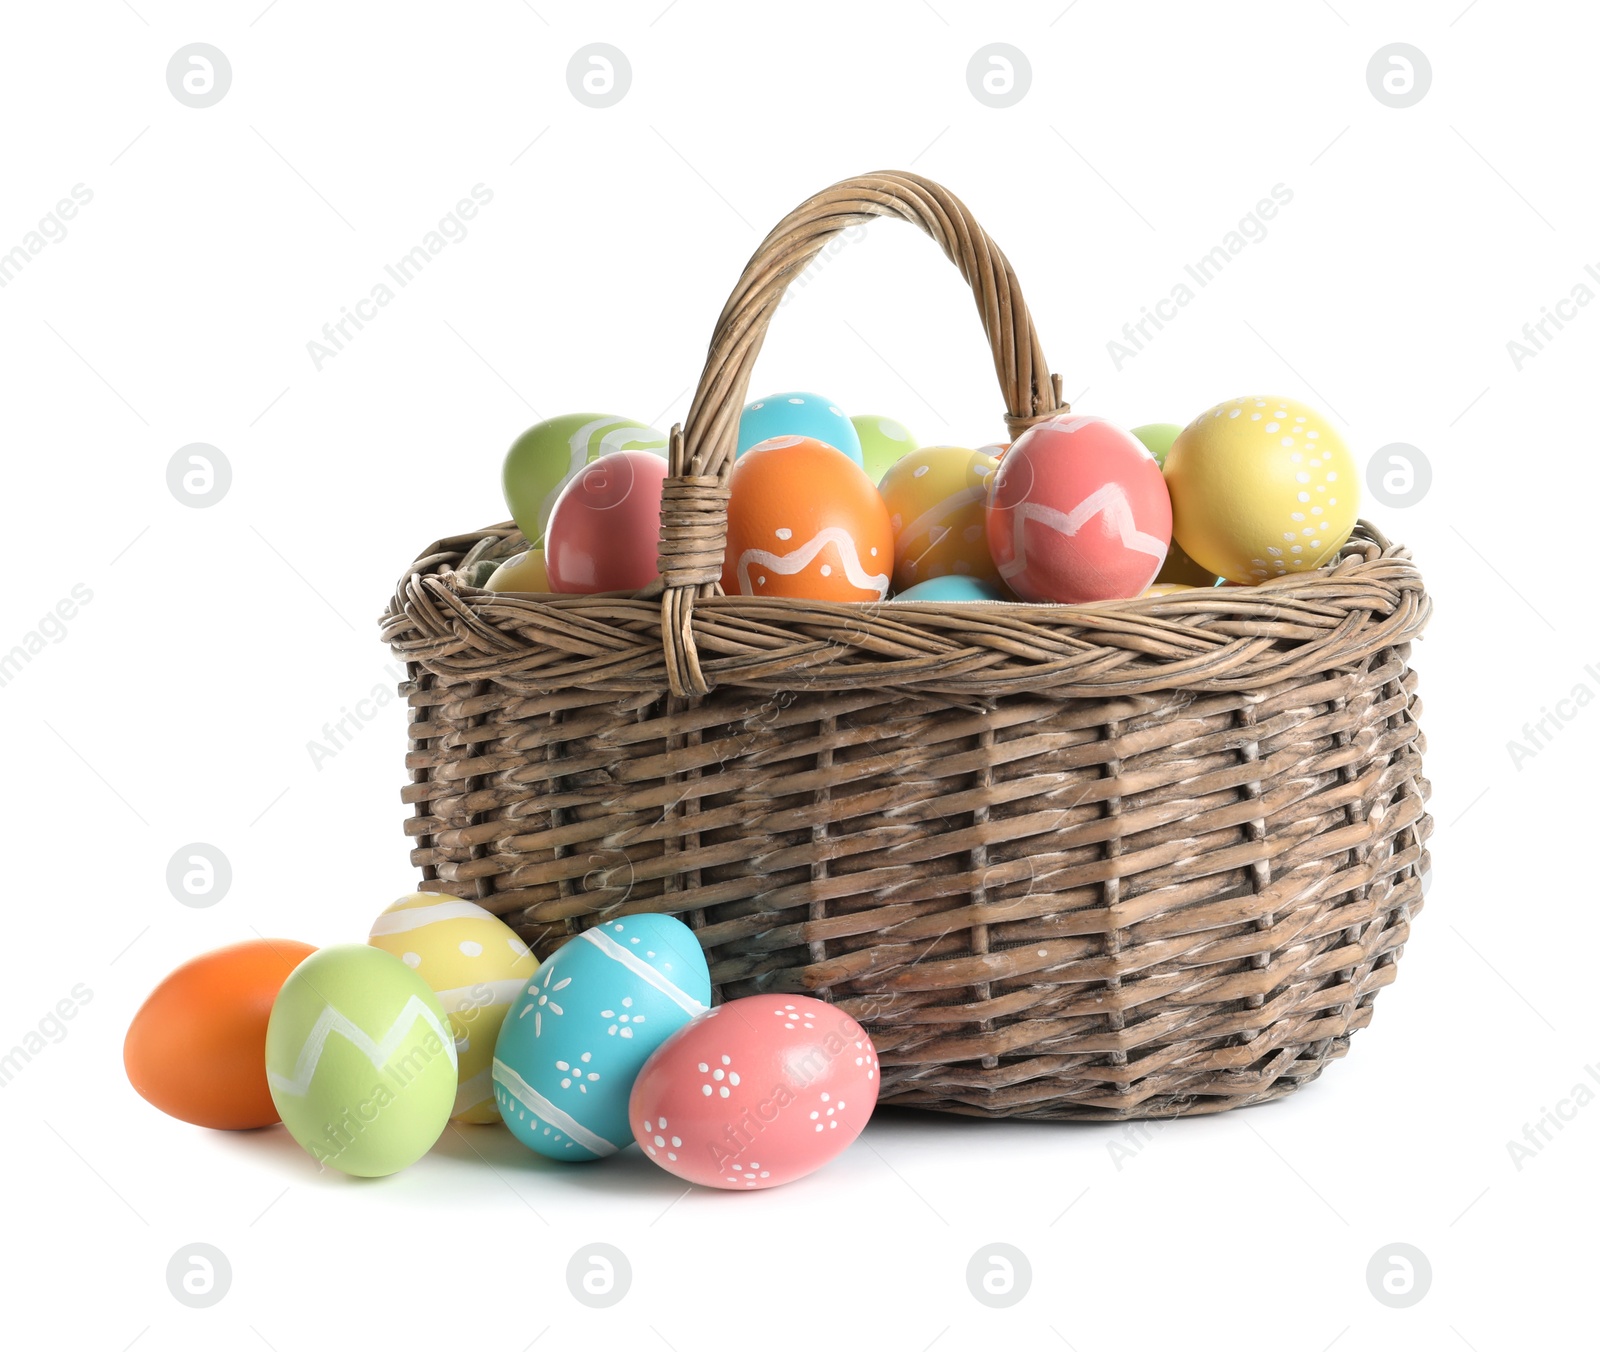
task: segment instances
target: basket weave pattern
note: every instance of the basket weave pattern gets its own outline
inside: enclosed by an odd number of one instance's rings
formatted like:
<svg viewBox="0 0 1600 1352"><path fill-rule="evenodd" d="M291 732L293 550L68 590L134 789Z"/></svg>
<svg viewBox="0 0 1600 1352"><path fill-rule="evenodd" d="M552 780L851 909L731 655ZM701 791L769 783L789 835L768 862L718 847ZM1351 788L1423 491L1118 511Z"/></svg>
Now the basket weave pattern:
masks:
<svg viewBox="0 0 1600 1352"><path fill-rule="evenodd" d="M1410 647L1431 607L1409 555L1364 521L1330 568L1266 583L1088 606L941 603L852 605L721 595L727 473L751 367L783 288L836 232L881 214L909 220L935 238L972 287L1014 434L1063 408L1010 265L956 198L915 175L879 174L846 181L803 203L758 248L721 317L685 429L673 431L662 531L662 584L636 596L537 596L479 591L482 565L526 546L512 524L439 541L408 569L384 618L385 638L409 665L411 833L424 887L480 901L546 956L574 933L615 913L670 910L699 931L719 998L778 990L835 1000L870 1030L881 1053L883 1101L978 1115L1109 1119L1207 1112L1279 1097L1316 1075L1368 1021L1421 905L1430 823Z"/></svg>

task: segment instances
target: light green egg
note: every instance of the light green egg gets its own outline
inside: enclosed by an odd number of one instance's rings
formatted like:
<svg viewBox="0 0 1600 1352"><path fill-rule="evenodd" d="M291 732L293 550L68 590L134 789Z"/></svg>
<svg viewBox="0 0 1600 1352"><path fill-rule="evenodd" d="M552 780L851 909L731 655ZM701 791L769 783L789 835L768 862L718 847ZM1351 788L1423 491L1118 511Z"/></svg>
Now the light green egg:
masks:
<svg viewBox="0 0 1600 1352"><path fill-rule="evenodd" d="M602 455L618 451L639 450L667 455L667 437L655 429L622 416L593 413L574 413L551 418L534 425L517 438L506 455L502 474L504 494L509 511L531 546L540 546L552 507L564 486L586 465Z"/></svg>
<svg viewBox="0 0 1600 1352"><path fill-rule="evenodd" d="M1132 428L1130 433L1149 450L1159 465L1164 466L1167 454L1173 442L1183 429L1179 425L1167 423L1151 423Z"/></svg>
<svg viewBox="0 0 1600 1352"><path fill-rule="evenodd" d="M875 484L880 482L887 470L901 457L919 448L916 440L903 424L893 419L877 415L860 415L850 418L860 438L864 470Z"/></svg>
<svg viewBox="0 0 1600 1352"><path fill-rule="evenodd" d="M353 1175L373 1178L397 1172L424 1155L441 1135L451 1114L457 1090L456 1048L443 1007L426 982L405 961L377 948L359 944L328 947L309 956L291 973L274 1002L267 1029L266 1068L271 1097L292 1137L320 1163Z"/></svg>

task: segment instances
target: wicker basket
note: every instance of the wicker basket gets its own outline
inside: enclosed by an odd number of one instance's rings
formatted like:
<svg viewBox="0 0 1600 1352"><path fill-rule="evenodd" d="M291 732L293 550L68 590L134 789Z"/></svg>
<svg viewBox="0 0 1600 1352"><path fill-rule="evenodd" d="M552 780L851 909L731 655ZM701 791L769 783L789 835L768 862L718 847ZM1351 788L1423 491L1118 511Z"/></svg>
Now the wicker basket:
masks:
<svg viewBox="0 0 1600 1352"><path fill-rule="evenodd" d="M1311 575L1092 606L991 603L848 605L722 595L727 473L752 365L783 289L836 233L880 215L902 218L932 236L974 290L1014 435L1063 408L1010 265L961 203L938 185L906 173L850 178L803 203L760 244L722 313L685 427L672 429L658 585L634 596L505 595L479 590L487 564L526 546L510 523L437 542L408 569L383 620L384 637L408 664L413 857L428 889L474 899L503 916L544 956L582 929L619 912L671 911L698 929L719 999L779 990L835 1000L869 1028L882 1054L884 1102L974 1115L1114 1119L1204 1113L1279 1098L1317 1075L1369 1021L1421 905L1430 822L1409 642L1423 630L1431 605L1409 555L1363 521L1335 564Z"/></svg>

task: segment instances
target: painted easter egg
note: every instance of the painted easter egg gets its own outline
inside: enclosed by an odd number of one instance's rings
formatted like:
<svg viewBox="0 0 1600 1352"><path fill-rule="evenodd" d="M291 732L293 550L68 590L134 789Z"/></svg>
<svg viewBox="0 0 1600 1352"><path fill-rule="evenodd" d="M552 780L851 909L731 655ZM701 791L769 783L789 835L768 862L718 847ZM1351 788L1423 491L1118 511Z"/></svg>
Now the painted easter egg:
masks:
<svg viewBox="0 0 1600 1352"><path fill-rule="evenodd" d="M624 451L602 456L577 474L562 491L550 515L544 546L548 582L553 593L588 593L641 590L657 579L662 487L668 474L667 460L647 451Z"/></svg>
<svg viewBox="0 0 1600 1352"><path fill-rule="evenodd" d="M861 447L863 469L874 483L881 483L884 475L899 457L919 448L909 429L896 420L878 415L856 415L850 420L858 435Z"/></svg>
<svg viewBox="0 0 1600 1352"><path fill-rule="evenodd" d="M798 994L745 997L717 1007L672 1036L648 1062L633 1089L629 1114L634 1137L652 1161L688 1182L743 1192L774 1187L806 1176L838 1156L863 1131L876 1103L879 1085L877 1055L869 1035L844 1010Z"/></svg>
<svg viewBox="0 0 1600 1352"><path fill-rule="evenodd" d="M507 559L498 566L485 583L486 590L497 592L546 593L551 591L542 548L531 548Z"/></svg>
<svg viewBox="0 0 1600 1352"><path fill-rule="evenodd" d="M920 583L895 594L891 599L896 602L928 601L955 602L978 601L1000 601L1009 599L998 584L978 578L956 574L951 574Z"/></svg>
<svg viewBox="0 0 1600 1352"><path fill-rule="evenodd" d="M1156 579L1157 584L1181 584L1187 586L1211 586L1215 581L1217 576L1199 566L1173 541L1169 541L1167 554ZM1182 429L1177 423L1149 423L1130 429L1132 434L1152 453L1158 464L1164 465L1170 446Z"/></svg>
<svg viewBox="0 0 1600 1352"><path fill-rule="evenodd" d="M1335 559L1358 519L1359 486L1355 463L1342 438L1322 414L1295 399L1251 396L1225 402L1201 414L1182 431L1168 455L1165 472L1173 503L1173 534L1189 556L1202 566L1236 583L1251 583L1311 570Z"/></svg>
<svg viewBox="0 0 1600 1352"><path fill-rule="evenodd" d="M747 404L740 416L736 456L741 457L757 444L775 437L809 437L838 450L860 467L863 462L863 450L856 427L837 405L820 394L792 391L767 396Z"/></svg>
<svg viewBox="0 0 1600 1352"><path fill-rule="evenodd" d="M893 534L882 498L863 470L814 438L776 437L755 447L736 461L731 473L727 539L722 585L729 595L778 596L845 602L881 600L888 592L893 561Z"/></svg>
<svg viewBox="0 0 1600 1352"><path fill-rule="evenodd" d="M1196 587L1211 587L1218 581L1217 575L1197 564L1174 539L1169 542L1167 555L1155 581L1162 584L1179 584Z"/></svg>
<svg viewBox="0 0 1600 1352"><path fill-rule="evenodd" d="M1171 533L1171 507L1161 471L1150 451L1130 434L1100 418L1064 413L1033 426L1015 440L994 474L986 524L990 549L1002 579L1026 602L1083 602L1134 597L1152 583L1164 560Z"/></svg>
<svg viewBox="0 0 1600 1352"><path fill-rule="evenodd" d="M440 1001L420 975L399 958L362 943L320 949L299 965L285 983L273 1006L266 1038L266 1071L273 1100L292 1137L320 1163L356 1176L373 1177L394 1173L419 1159L441 1135L451 1114L458 1086L455 1041Z"/></svg>
<svg viewBox="0 0 1600 1352"><path fill-rule="evenodd" d="M1182 430L1179 425L1170 423L1151 423L1132 428L1129 432L1150 451L1159 465L1164 465L1167 453L1173 441Z"/></svg>
<svg viewBox="0 0 1600 1352"><path fill-rule="evenodd" d="M902 457L885 475L879 488L894 532L894 585L903 590L929 579L954 574L999 581L986 536L985 513L990 481L1000 461L982 452L954 446L923 447Z"/></svg>
<svg viewBox="0 0 1600 1352"><path fill-rule="evenodd" d="M1175 583L1157 583L1143 590L1140 597L1152 597L1169 595L1189 590L1195 590L1200 589L1189 584Z"/></svg>
<svg viewBox="0 0 1600 1352"><path fill-rule="evenodd" d="M491 1075L497 1034L510 1006L539 966L528 946L497 916L472 902L437 893L412 893L394 902L373 922L368 943L401 959L424 979L440 1000L454 1034L458 1065L458 1087L452 1114L456 1120L474 1123L498 1121Z"/></svg>
<svg viewBox="0 0 1600 1352"><path fill-rule="evenodd" d="M157 1109L186 1122L217 1129L246 1129L269 1125L280 1120L267 1081L264 1062L268 1023L274 1000L293 969L316 949L290 940L258 939L230 945L189 960L169 974L143 1003L129 1027L124 1044L124 1067L132 1087Z"/></svg>
<svg viewBox="0 0 1600 1352"><path fill-rule="evenodd" d="M571 939L546 960L510 1009L500 1032L493 1069L496 1104L505 1123L523 1144L543 1155L560 1160L591 1160L610 1155L629 1143L628 1097L639 1071L658 1046L705 1009L711 994L707 961L692 931L670 915L639 914L603 922Z"/></svg>
<svg viewBox="0 0 1600 1352"><path fill-rule="evenodd" d="M502 483L508 509L531 546L541 544L553 506L562 489L583 467L603 455L621 451L649 451L666 459L668 438L655 429L621 416L592 413L573 413L545 420L526 430L512 445L503 464Z"/></svg>

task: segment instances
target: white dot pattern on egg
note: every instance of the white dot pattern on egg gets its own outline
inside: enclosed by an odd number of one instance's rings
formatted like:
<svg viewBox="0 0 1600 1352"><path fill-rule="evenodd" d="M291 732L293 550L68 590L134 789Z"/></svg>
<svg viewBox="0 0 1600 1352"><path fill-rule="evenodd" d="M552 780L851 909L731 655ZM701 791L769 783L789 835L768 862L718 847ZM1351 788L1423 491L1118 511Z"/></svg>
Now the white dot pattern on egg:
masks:
<svg viewBox="0 0 1600 1352"><path fill-rule="evenodd" d="M1276 575L1314 570L1326 563L1332 548L1324 548L1328 535L1335 535L1334 547L1343 540L1322 521L1314 528L1305 525L1307 506L1316 500L1326 501L1330 486L1338 483L1339 471L1332 463L1335 449L1348 456L1331 428L1326 429L1335 440L1331 450L1320 445L1323 429L1308 424L1319 419L1313 410L1284 401L1247 398L1233 400L1228 408L1230 420L1252 405L1251 421L1259 424L1259 431L1270 440L1272 449L1256 465L1251 481L1264 486L1273 480L1271 456L1279 456L1278 464L1293 467L1287 478L1293 489L1287 496L1286 522L1299 530L1282 532L1282 539L1295 545L1287 557L1274 557L1267 564L1252 563L1249 572L1259 582L1264 568ZM1192 529L1195 523L1183 523L1184 480L1181 469L1168 480L1176 502L1175 529ZM1232 460L1229 482L1236 481L1245 468ZM1191 539L1203 547L1209 541L1191 535ZM1298 541L1316 539L1309 550ZM1310 509L1315 515L1323 516L1321 505ZM1209 542L1216 551L1220 549L1215 536ZM1225 406L1219 406L1210 413L1214 418ZM1220 453L1223 443L1211 443ZM1223 562L1219 551L1215 561Z"/></svg>
<svg viewBox="0 0 1600 1352"><path fill-rule="evenodd" d="M689 1182L728 1189L751 1190L780 1185L812 1172L842 1151L865 1125L878 1093L878 1061L870 1039L855 1021L835 1007L807 997L756 997L733 1001L697 1020L649 1063L633 1089L633 1136L655 1163Z"/></svg>
<svg viewBox="0 0 1600 1352"><path fill-rule="evenodd" d="M783 553L760 549L746 549L739 555L735 568L739 592L744 595L755 595L751 580L754 575L754 586L766 586L767 574L755 570L763 568L784 576L802 573L828 548L834 551L852 588L875 593L879 600L888 594L890 582L888 573L870 573L862 560L856 539L843 527L831 526L818 531L808 540ZM834 570L832 563L820 563L817 573L824 578L832 577ZM777 531L779 538L787 541L792 532ZM870 547L869 557L877 557L877 547Z"/></svg>
<svg viewBox="0 0 1600 1352"><path fill-rule="evenodd" d="M553 1158L588 1159L615 1153L629 1138L628 1095L640 1068L669 1036L704 1011L710 997L709 975L698 943L687 927L667 915L641 914L603 923L575 937L550 957L519 997L497 1043L493 1074L501 1115L522 1144Z"/></svg>
<svg viewBox="0 0 1600 1352"><path fill-rule="evenodd" d="M370 930L369 945L396 955L430 985L449 1016L459 1059L459 1086L453 1116L459 1120L482 1123L496 1120L491 1080L492 1054L499 1028L523 984L536 973L537 964L525 943L498 917L474 903L440 893L413 893L399 899L379 916Z"/></svg>
<svg viewBox="0 0 1600 1352"><path fill-rule="evenodd" d="M812 437L838 450L858 466L863 463L859 432L836 403L819 395L801 391L767 396L747 404L741 413L737 434L736 456L742 456L758 445L770 445L774 439L785 437Z"/></svg>

